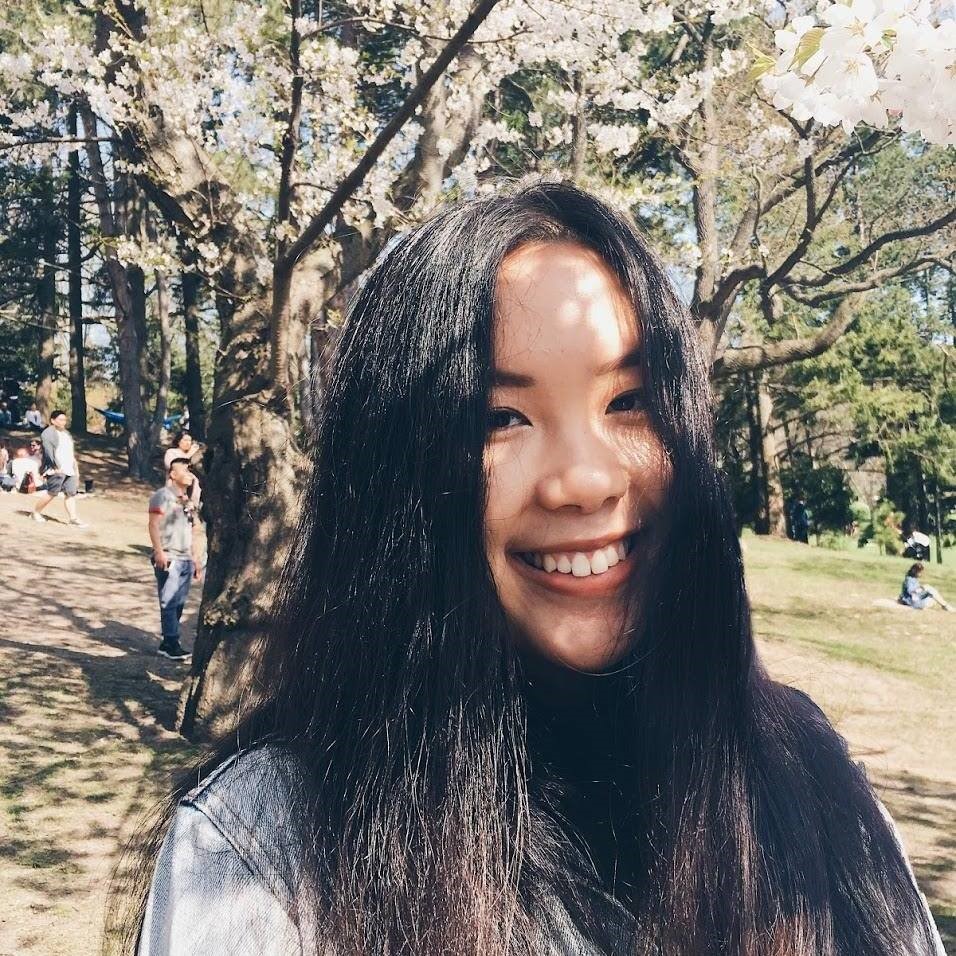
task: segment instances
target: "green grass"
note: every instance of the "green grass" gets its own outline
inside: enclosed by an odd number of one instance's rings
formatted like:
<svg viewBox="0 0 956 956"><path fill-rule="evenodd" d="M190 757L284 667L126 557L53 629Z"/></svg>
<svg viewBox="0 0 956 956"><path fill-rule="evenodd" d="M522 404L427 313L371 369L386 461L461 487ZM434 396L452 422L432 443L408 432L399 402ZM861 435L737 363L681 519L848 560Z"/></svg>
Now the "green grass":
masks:
<svg viewBox="0 0 956 956"><path fill-rule="evenodd" d="M953 641L956 636L956 614L948 614L936 608L914 611L876 605L875 600L896 601L904 573L912 562L907 559L883 556L870 551L836 551L746 534L743 539L748 586L751 594L754 624L757 636L773 643L797 644L830 660L852 663L871 670L904 677L928 688L953 687ZM952 565L928 565L923 578L956 603L956 555Z"/></svg>

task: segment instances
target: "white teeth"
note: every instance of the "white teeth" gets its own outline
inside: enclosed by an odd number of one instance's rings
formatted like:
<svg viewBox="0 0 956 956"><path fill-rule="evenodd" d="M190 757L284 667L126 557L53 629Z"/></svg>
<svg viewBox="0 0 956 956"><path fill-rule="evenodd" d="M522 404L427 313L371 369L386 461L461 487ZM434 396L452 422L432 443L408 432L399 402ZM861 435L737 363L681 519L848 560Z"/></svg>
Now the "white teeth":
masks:
<svg viewBox="0 0 956 956"><path fill-rule="evenodd" d="M630 549L627 539L622 540L595 551L589 556L583 552L567 553L526 552L521 555L525 562L548 573L572 574L576 577L583 577L593 574L602 574L625 559Z"/></svg>
<svg viewBox="0 0 956 956"><path fill-rule="evenodd" d="M591 565L586 555L579 552L574 554L571 560L571 573L576 577L581 577L588 576L591 572Z"/></svg>

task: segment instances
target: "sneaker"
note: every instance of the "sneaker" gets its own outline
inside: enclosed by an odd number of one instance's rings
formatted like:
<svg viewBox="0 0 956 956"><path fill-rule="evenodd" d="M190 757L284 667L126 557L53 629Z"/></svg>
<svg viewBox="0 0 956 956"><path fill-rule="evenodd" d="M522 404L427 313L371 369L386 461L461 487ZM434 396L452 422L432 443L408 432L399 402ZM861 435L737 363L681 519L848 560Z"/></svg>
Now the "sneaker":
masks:
<svg viewBox="0 0 956 956"><path fill-rule="evenodd" d="M33 520L39 523L45 523L45 518L39 513L34 511L30 513Z"/></svg>
<svg viewBox="0 0 956 956"><path fill-rule="evenodd" d="M173 643L168 643L164 641L159 645L158 654L167 658L178 661L185 661L191 659L191 654L183 648L179 642Z"/></svg>
<svg viewBox="0 0 956 956"><path fill-rule="evenodd" d="M91 526L89 524L79 520L70 520L68 525L82 529L87 529Z"/></svg>

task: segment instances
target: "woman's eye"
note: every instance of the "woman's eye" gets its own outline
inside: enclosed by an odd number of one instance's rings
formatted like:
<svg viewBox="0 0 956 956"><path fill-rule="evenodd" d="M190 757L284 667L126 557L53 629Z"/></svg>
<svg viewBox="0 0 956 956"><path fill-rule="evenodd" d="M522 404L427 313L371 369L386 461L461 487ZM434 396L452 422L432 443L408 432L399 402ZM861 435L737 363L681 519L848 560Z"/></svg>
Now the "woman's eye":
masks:
<svg viewBox="0 0 956 956"><path fill-rule="evenodd" d="M627 392L615 398L608 406L608 411L617 412L626 412L642 410L645 408L646 400L646 396L643 389L638 389Z"/></svg>
<svg viewBox="0 0 956 956"><path fill-rule="evenodd" d="M489 432L508 429L527 422L524 416L512 409L504 408L494 408L489 411L488 416L488 425L487 427Z"/></svg>

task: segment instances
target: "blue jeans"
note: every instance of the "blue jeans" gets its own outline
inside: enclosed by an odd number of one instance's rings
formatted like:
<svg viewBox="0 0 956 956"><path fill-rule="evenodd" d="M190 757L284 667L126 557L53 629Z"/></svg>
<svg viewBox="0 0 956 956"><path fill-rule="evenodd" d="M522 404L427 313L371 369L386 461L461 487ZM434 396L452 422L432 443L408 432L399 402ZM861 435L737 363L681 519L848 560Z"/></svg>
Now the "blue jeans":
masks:
<svg viewBox="0 0 956 956"><path fill-rule="evenodd" d="M188 595L193 577L194 563L191 559L176 558L171 560L166 570L161 570L154 565L154 571L156 576L160 608L162 642L171 644L178 643L180 634L180 620Z"/></svg>

